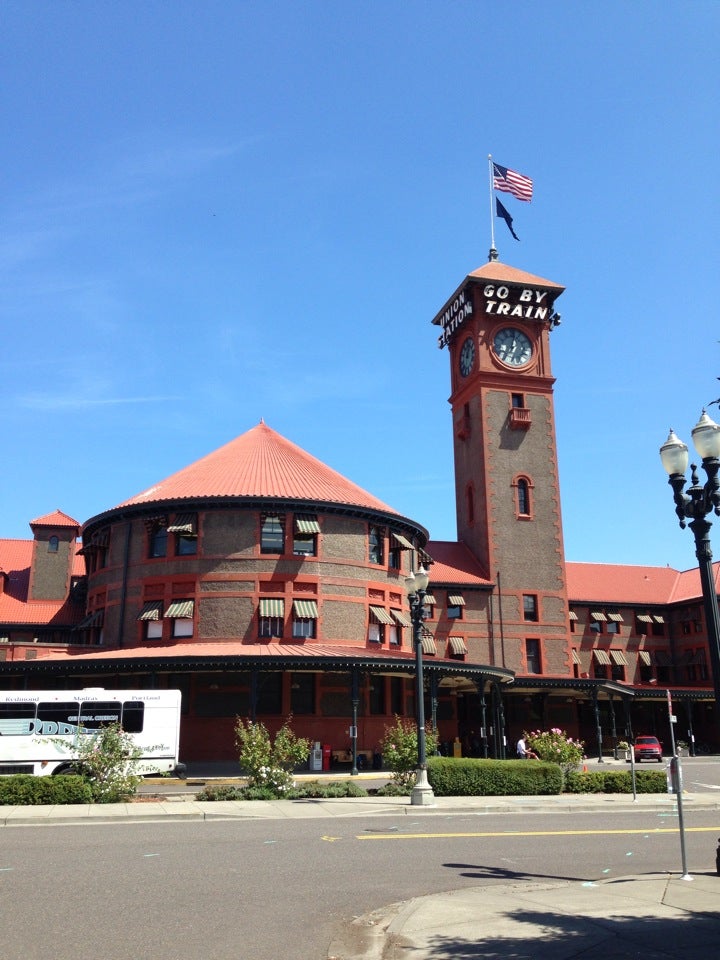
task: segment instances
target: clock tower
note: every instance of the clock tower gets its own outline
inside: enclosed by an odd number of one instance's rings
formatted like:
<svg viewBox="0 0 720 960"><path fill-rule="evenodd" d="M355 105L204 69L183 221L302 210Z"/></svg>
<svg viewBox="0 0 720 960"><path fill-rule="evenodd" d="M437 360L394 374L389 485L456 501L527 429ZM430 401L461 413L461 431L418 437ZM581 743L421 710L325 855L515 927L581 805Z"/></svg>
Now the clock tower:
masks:
<svg viewBox="0 0 720 960"><path fill-rule="evenodd" d="M557 461L549 332L561 322L554 306L564 287L494 260L468 275L432 322L440 327L439 346L447 349L451 372L451 395L458 539L470 548L496 587L488 613L489 631L503 640L496 648L496 665L514 669L518 674L571 675L565 564Z"/></svg>

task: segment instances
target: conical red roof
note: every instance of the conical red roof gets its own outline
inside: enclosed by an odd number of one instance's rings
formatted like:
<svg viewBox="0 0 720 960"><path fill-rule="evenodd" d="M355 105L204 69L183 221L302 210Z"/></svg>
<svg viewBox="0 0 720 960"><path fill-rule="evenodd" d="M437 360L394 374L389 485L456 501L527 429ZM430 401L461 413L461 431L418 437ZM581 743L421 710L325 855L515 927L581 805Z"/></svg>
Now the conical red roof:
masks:
<svg viewBox="0 0 720 960"><path fill-rule="evenodd" d="M361 507L386 513L397 512L261 422L255 427L208 455L124 502L119 507L138 506L159 502L216 498L262 498L315 501Z"/></svg>

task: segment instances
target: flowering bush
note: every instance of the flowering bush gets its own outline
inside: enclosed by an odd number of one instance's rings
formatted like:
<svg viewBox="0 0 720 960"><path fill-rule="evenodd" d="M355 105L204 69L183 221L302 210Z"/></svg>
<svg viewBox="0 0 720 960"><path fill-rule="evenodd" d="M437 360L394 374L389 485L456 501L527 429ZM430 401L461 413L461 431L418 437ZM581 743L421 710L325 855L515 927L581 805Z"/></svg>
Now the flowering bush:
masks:
<svg viewBox="0 0 720 960"><path fill-rule="evenodd" d="M539 731L525 732L524 736L527 747L535 753L540 760L558 763L566 774L580 765L584 757L584 743L567 736L566 732L558 728L553 728L548 731Z"/></svg>
<svg viewBox="0 0 720 960"><path fill-rule="evenodd" d="M403 790L411 789L414 784L418 758L417 730L415 723L397 717L394 727L386 727L381 745L381 749L385 766L392 771L392 782ZM437 750L437 735L432 731L426 729L425 737L427 755L434 755Z"/></svg>
<svg viewBox="0 0 720 960"><path fill-rule="evenodd" d="M76 743L77 753L77 769L85 781L89 784L94 802L107 803L124 801L134 796L142 778L137 772L141 751L134 743L131 736L122 731L120 724L112 722L91 734L79 736Z"/></svg>
<svg viewBox="0 0 720 960"><path fill-rule="evenodd" d="M273 741L267 729L262 723L247 721L238 718L235 731L240 764L248 777L248 787L263 788L277 796L281 796L293 786L291 771L308 758L310 747L310 740L298 737L291 731L288 720L278 732Z"/></svg>

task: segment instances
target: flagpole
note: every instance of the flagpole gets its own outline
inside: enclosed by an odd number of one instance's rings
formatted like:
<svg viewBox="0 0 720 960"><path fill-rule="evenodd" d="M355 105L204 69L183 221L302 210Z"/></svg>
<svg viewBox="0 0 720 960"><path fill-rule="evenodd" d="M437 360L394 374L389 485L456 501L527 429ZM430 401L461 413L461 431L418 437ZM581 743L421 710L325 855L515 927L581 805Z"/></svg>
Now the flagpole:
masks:
<svg viewBox="0 0 720 960"><path fill-rule="evenodd" d="M495 246L494 220L493 201L493 168L492 155L488 155L489 175L490 216L491 234L491 245L489 253L489 261L497 260L498 258L497 250Z"/></svg>

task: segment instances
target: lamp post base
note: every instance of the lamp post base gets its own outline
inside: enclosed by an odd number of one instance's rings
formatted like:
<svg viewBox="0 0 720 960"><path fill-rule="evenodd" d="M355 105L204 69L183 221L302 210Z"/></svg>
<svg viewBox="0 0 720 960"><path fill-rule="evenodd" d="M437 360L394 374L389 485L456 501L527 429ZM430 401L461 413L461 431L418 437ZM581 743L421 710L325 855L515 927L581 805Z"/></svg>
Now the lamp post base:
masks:
<svg viewBox="0 0 720 960"><path fill-rule="evenodd" d="M430 806L434 805L435 797L432 788L428 782L426 769L420 767L416 772L416 782L411 793L411 805L426 806Z"/></svg>

